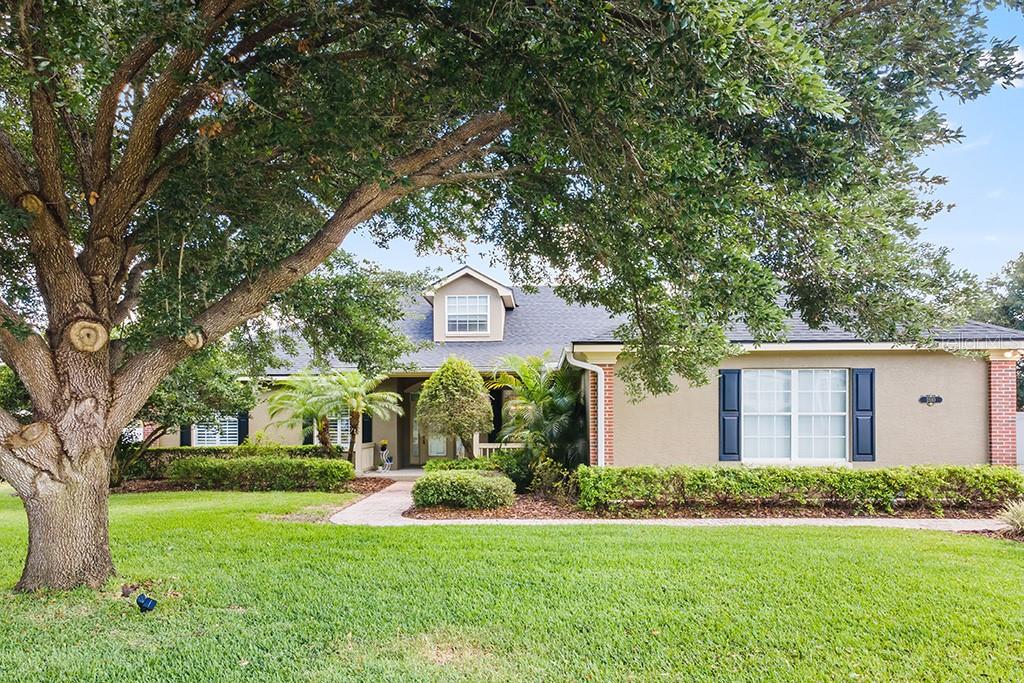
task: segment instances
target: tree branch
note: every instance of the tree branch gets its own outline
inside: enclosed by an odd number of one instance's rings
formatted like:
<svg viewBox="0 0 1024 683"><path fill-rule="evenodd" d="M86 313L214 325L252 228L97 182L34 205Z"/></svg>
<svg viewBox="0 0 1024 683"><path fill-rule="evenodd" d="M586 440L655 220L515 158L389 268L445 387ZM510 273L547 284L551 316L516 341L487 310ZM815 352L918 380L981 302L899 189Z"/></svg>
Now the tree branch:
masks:
<svg viewBox="0 0 1024 683"><path fill-rule="evenodd" d="M111 147L118 106L124 90L160 49L163 45L152 37L143 39L115 70L110 82L104 87L100 94L93 136L93 148L91 160L91 175L98 189L109 173L112 151Z"/></svg>
<svg viewBox="0 0 1024 683"><path fill-rule="evenodd" d="M223 297L193 319L205 342L216 340L244 322L258 315L272 296L287 289L329 257L353 229L397 200L427 185L408 181L415 174L435 173L436 183L441 181L440 171L456 167L498 137L512 123L509 115L500 112L477 115L430 145L391 162L390 169L396 180L383 189L378 181L369 181L354 189L324 225L302 248L251 278L244 279ZM132 357L119 369L114 378L114 400L110 412L112 423L123 423L134 415L166 374L197 348L181 339L164 339L156 342L149 350Z"/></svg>
<svg viewBox="0 0 1024 683"><path fill-rule="evenodd" d="M24 160L6 131L0 129L0 191L6 200L13 203L21 196L31 190L32 184L31 173Z"/></svg>
<svg viewBox="0 0 1024 683"><path fill-rule="evenodd" d="M52 407L54 397L58 389L58 383L52 355L48 346L42 337L30 328L22 316L4 301L0 299L0 359L15 371L26 387L35 407L45 413ZM7 322L16 326L29 329L24 337L15 334L3 323Z"/></svg>
<svg viewBox="0 0 1024 683"><path fill-rule="evenodd" d="M852 6L833 17L829 22L829 27L833 27L845 20L857 16L877 11L895 4L900 0L869 0L861 5Z"/></svg>
<svg viewBox="0 0 1024 683"><path fill-rule="evenodd" d="M125 290L123 296L116 306L111 325L121 325L128 317L138 304L140 297L140 292L143 276L154 266L149 261L143 261L136 264L130 269L124 286Z"/></svg>
<svg viewBox="0 0 1024 683"><path fill-rule="evenodd" d="M19 13L19 32L24 53L24 66L34 79L30 87L29 103L31 112L32 144L40 179L40 189L49 208L55 215L62 229L66 231L68 210L61 167L61 156L56 117L46 78L36 70L35 58L44 52L38 46L33 33L32 20L41 21L41 7L31 0L22 3Z"/></svg>

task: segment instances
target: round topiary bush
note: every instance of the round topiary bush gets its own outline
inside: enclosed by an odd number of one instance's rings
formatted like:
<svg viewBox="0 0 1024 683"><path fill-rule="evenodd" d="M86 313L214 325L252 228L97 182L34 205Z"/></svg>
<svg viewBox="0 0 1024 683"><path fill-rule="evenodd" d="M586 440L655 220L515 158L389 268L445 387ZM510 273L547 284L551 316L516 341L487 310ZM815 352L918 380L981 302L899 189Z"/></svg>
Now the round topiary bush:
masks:
<svg viewBox="0 0 1024 683"><path fill-rule="evenodd" d="M411 492L416 507L443 506L479 509L500 507L512 505L515 500L515 484L506 476L474 470L431 471L416 481Z"/></svg>

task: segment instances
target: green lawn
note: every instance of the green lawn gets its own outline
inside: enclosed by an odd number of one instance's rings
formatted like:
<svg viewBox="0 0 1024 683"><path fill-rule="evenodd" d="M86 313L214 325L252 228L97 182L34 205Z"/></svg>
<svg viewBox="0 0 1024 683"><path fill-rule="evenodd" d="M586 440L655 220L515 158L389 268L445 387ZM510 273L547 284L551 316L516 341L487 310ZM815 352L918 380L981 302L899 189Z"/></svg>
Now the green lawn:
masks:
<svg viewBox="0 0 1024 683"><path fill-rule="evenodd" d="M114 554L122 577L105 592L27 596L8 593L21 567L25 529L19 502L3 493L0 502L0 681L335 681L498 680L809 681L1007 681L1024 679L1024 544L942 533L858 529L766 528L684 529L645 527L481 527L358 529L266 520L262 515L339 502L342 497L323 494L248 494L194 493L117 496L111 504ZM149 581L160 604L155 614L142 615L116 590L121 581Z"/></svg>

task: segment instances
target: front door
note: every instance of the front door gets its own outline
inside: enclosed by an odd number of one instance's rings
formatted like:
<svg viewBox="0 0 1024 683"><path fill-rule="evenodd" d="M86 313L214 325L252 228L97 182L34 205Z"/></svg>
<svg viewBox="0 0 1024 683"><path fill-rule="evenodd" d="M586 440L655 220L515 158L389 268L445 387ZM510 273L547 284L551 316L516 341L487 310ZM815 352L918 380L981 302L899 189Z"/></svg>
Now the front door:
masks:
<svg viewBox="0 0 1024 683"><path fill-rule="evenodd" d="M410 457L409 464L414 467L424 465L428 458L445 457L449 456L449 440L445 435L432 434L428 428L420 424L417 411L418 393L413 393L410 397L411 431L410 438Z"/></svg>

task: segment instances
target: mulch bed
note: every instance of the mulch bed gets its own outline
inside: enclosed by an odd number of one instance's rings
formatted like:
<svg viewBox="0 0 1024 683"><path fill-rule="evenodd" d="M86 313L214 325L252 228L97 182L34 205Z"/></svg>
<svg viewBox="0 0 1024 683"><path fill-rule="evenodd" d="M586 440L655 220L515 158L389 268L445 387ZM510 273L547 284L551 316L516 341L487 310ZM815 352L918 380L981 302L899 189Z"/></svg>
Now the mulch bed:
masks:
<svg viewBox="0 0 1024 683"><path fill-rule="evenodd" d="M413 507L402 514L407 517L421 519L552 519L575 518L607 519L612 518L638 519L651 518L757 518L799 517L804 518L859 517L863 516L920 519L925 518L960 518L964 519L987 518L994 514L995 510L945 509L942 515L936 515L925 509L911 509L897 510L894 514L876 513L869 515L859 515L847 508L776 506L746 507L734 506L720 506L697 508L654 509L634 508L605 513L590 512L577 509L572 504L530 494L518 495L515 505L506 507L481 510L454 508L439 506L420 508Z"/></svg>
<svg viewBox="0 0 1024 683"><path fill-rule="evenodd" d="M116 494L131 493L146 493L172 491L191 491L195 488L167 480L131 480L123 483L120 487L112 488L110 492ZM346 485L343 491L365 495L375 493L394 483L394 480L374 477L357 477Z"/></svg>
<svg viewBox="0 0 1024 683"><path fill-rule="evenodd" d="M594 516L570 506L543 497L531 495L519 495L513 506L489 509L466 509L437 506L419 508L413 507L403 513L406 517L422 519L507 519L560 518L585 518Z"/></svg>
<svg viewBox="0 0 1024 683"><path fill-rule="evenodd" d="M375 493L386 488L395 482L395 480L385 478L373 477L357 477L346 485L345 491L366 495Z"/></svg>

